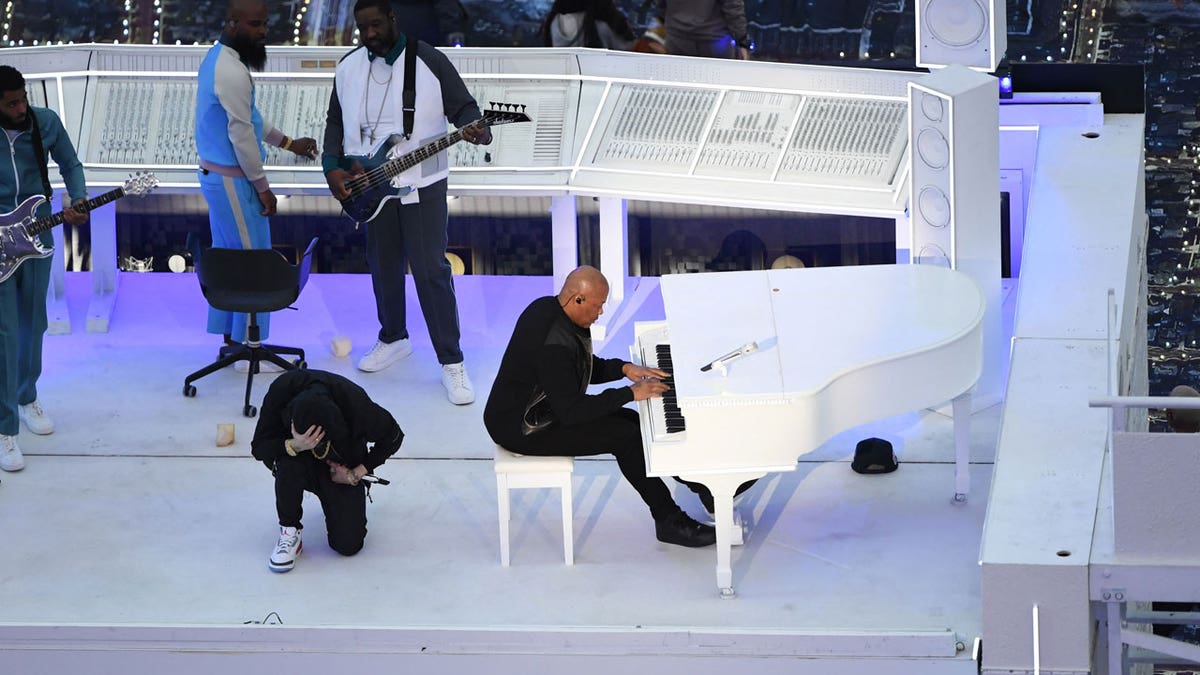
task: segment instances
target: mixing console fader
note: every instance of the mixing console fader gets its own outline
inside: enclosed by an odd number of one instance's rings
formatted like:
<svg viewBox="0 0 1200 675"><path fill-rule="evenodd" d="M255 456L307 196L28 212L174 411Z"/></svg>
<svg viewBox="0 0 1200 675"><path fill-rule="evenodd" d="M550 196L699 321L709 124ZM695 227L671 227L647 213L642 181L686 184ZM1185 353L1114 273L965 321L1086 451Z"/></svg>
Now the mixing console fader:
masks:
<svg viewBox="0 0 1200 675"><path fill-rule="evenodd" d="M623 168L633 165L649 168L684 170L689 168L701 144L706 123L719 96L717 91L674 87L663 87L643 85L625 85L621 87L593 162L593 166Z"/></svg>
<svg viewBox="0 0 1200 675"><path fill-rule="evenodd" d="M907 143L906 117L908 105L903 101L837 98L825 96L808 96L804 103L804 109L783 159L779 174L779 180L851 185L890 185L898 171Z"/></svg>
<svg viewBox="0 0 1200 675"><path fill-rule="evenodd" d="M790 128L794 124L801 97L797 95L765 92L731 91L725 96L703 149L696 171L697 175L718 176L734 176L770 179L786 144Z"/></svg>
<svg viewBox="0 0 1200 675"><path fill-rule="evenodd" d="M98 81L91 115L85 115L93 126L84 133L89 142L86 155L90 163L135 166L194 166L197 160L194 138L196 87L194 79L179 78L107 77ZM315 137L319 143L324 131L325 114L332 89L328 83L311 81L261 80L256 82L256 102L265 120L289 135ZM302 166L311 164L289 152L268 145L267 166Z"/></svg>

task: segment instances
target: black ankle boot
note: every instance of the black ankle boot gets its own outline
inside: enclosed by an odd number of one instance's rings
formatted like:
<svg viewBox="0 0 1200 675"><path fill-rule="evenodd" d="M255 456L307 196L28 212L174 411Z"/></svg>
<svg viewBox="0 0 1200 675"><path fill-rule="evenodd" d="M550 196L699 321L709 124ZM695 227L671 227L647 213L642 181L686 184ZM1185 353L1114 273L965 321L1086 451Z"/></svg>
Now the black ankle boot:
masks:
<svg viewBox="0 0 1200 675"><path fill-rule="evenodd" d="M716 532L714 527L696 521L681 510L675 514L661 520L656 521L656 536L659 541L666 543L689 547L704 547L712 545L716 542Z"/></svg>

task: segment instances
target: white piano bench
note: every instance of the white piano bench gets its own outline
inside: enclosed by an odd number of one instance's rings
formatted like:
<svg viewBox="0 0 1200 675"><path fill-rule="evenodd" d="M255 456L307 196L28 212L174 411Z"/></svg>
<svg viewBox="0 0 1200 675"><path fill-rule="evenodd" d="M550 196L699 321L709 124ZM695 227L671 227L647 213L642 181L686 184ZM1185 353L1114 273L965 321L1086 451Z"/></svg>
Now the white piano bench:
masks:
<svg viewBox="0 0 1200 675"><path fill-rule="evenodd" d="M530 488L560 488L565 564L573 566L572 483L574 458L555 456L548 457L523 455L511 452L497 444L495 448L494 467L497 483L501 564L506 567L510 565L510 490Z"/></svg>

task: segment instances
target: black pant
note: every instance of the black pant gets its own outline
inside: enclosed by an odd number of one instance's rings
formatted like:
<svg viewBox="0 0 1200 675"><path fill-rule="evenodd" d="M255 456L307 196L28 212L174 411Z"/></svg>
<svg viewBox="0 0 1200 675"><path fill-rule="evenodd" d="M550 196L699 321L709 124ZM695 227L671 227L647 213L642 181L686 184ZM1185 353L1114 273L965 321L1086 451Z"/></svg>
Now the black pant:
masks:
<svg viewBox="0 0 1200 675"><path fill-rule="evenodd" d="M704 507L710 514L714 512L714 498L709 488L705 484L685 480L675 476L676 481L686 486L699 497L701 502ZM758 479L752 479L742 483L735 491L734 496L735 498L749 489L756 483Z"/></svg>
<svg viewBox="0 0 1200 675"><path fill-rule="evenodd" d="M366 534L366 500L365 485L352 486L334 483L330 477L329 467L324 461L318 460L308 452L296 457L284 456L275 461L275 485L277 512L280 526L301 528L303 494L305 490L316 494L320 500L325 517L329 546L340 554L348 556L356 554L363 546Z"/></svg>
<svg viewBox="0 0 1200 675"><path fill-rule="evenodd" d="M445 256L448 242L447 227L448 210L446 200L447 181L443 180L419 189L420 202L404 205L397 199L386 202L379 214L367 227L367 256L381 329L378 335L380 341L390 343L409 337L406 321L406 271L410 265L418 298L439 363L456 364L464 361L460 345L460 329L454 287L450 265Z"/></svg>
<svg viewBox="0 0 1200 675"><path fill-rule="evenodd" d="M613 454L623 475L639 494L650 510L652 517L657 521L668 517L680 511L660 477L647 477L638 416L637 412L624 407L611 414L589 422L567 426L555 425L531 435L504 447L516 453L539 456L588 456L606 454Z"/></svg>

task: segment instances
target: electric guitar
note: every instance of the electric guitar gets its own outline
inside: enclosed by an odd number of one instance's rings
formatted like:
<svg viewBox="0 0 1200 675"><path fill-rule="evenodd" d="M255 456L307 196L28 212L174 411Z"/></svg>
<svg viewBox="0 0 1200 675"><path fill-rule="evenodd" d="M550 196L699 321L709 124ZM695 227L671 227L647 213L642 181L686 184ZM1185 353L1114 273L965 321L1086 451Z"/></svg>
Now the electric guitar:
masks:
<svg viewBox="0 0 1200 675"><path fill-rule="evenodd" d="M363 167L364 172L346 181L345 187L350 190L350 196L340 201L344 213L358 225L375 219L386 201L404 196L413 190L412 186L396 185L393 180L405 171L438 154L463 139L461 128L404 155L398 155L395 149L403 137L394 135L377 151L370 156L347 156L342 159L343 168L349 170L355 161ZM492 103L492 108L484 112L481 119L469 125L479 128L531 121L530 117L523 111L524 107L514 104Z"/></svg>
<svg viewBox="0 0 1200 675"><path fill-rule="evenodd" d="M14 210L0 216L0 282L6 281L27 258L44 258L52 255L53 249L44 246L36 236L64 222L63 211L39 219L34 216L35 211L45 200L44 195L36 195L28 198ZM145 194L158 185L159 179L151 173L142 172L132 176L122 186L87 201L78 207L70 207L78 210L89 211L127 195L136 196Z"/></svg>

